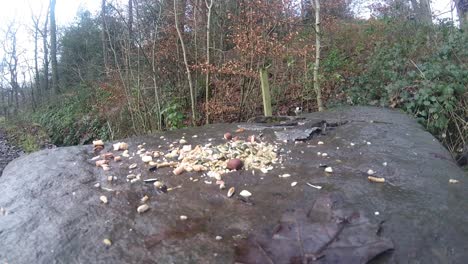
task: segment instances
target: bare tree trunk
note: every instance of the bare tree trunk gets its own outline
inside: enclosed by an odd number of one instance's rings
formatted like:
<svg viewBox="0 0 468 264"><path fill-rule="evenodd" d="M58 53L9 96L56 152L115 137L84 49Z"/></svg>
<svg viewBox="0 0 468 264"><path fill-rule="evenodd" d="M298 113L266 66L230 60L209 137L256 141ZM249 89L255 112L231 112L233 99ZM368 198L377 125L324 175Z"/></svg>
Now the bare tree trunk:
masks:
<svg viewBox="0 0 468 264"><path fill-rule="evenodd" d="M210 0L209 4L208 2L209 1L205 0L205 3L208 10L207 17L207 24L206 51L206 64L208 68L207 69L206 77L205 90L205 103L206 119L206 123L209 124L209 96L210 74L210 32L211 16L211 12L213 4L213 0Z"/></svg>
<svg viewBox="0 0 468 264"><path fill-rule="evenodd" d="M43 32L41 33L43 40L43 76L43 90L46 91L49 89L49 60L48 39L48 23L49 17L50 16L46 15L46 19L44 25Z"/></svg>
<svg viewBox="0 0 468 264"><path fill-rule="evenodd" d="M15 28L13 22L12 24L7 25L6 38L3 42L4 43L10 42L10 45L3 45L4 49L4 53L9 57L4 57L4 63L8 66L9 79L8 81L12 89L11 91L12 95L11 97L15 104L14 110L15 116L18 112L19 106L18 92L19 94L18 73L18 66L17 43L17 29ZM6 48L6 47L11 45L11 48ZM3 78L6 76L2 76Z"/></svg>
<svg viewBox="0 0 468 264"><path fill-rule="evenodd" d="M197 35L198 29L198 23L197 16L198 14L199 0L195 0L192 4L193 12L194 28L193 33L194 31L194 38L193 36L194 44L194 49L195 65L198 65L198 39ZM194 90L195 98L196 100L199 93L198 86L199 75L199 71L195 71L195 75Z"/></svg>
<svg viewBox="0 0 468 264"><path fill-rule="evenodd" d="M36 110L36 98L37 94L35 97L34 91L34 87L31 74L31 71L28 71L30 81L31 95L31 104L33 112L37 111Z"/></svg>
<svg viewBox="0 0 468 264"><path fill-rule="evenodd" d="M458 16L459 18L460 28L468 28L468 0L454 0L455 5L457 10Z"/></svg>
<svg viewBox="0 0 468 264"><path fill-rule="evenodd" d="M104 70L107 77L109 73L108 69L108 57L107 46L106 27L106 0L102 0L101 5L101 27L102 27L101 31L101 35L102 47L103 56Z"/></svg>
<svg viewBox="0 0 468 264"><path fill-rule="evenodd" d="M59 83L58 67L57 62L57 44L56 29L55 10L56 0L51 0L50 5L50 28L51 32L50 36L51 46L51 53L52 75L52 82L54 90L54 93L57 94L60 92Z"/></svg>
<svg viewBox="0 0 468 264"><path fill-rule="evenodd" d="M33 17L34 31L34 77L35 85L34 85L38 94L37 97L39 98L42 93L41 94L40 85L40 76L38 62L38 48L39 28L39 21L38 17L37 19ZM31 90L33 90L33 86L31 86Z"/></svg>
<svg viewBox="0 0 468 264"><path fill-rule="evenodd" d="M311 0L301 0L301 14L302 20L307 20L311 18L313 16L311 15L312 7Z"/></svg>
<svg viewBox="0 0 468 264"><path fill-rule="evenodd" d="M128 22L128 31L130 43L131 44L133 40L133 0L128 0L128 17L129 15Z"/></svg>
<svg viewBox="0 0 468 264"><path fill-rule="evenodd" d="M419 0L419 2L416 0L411 0L411 5L413 9L413 11L416 17L419 22L428 24L432 24L432 14L430 4L430 0Z"/></svg>
<svg viewBox="0 0 468 264"><path fill-rule="evenodd" d="M178 17L177 12L178 14L177 5L177 0L174 0L174 7L175 25L181 44L186 71L189 84L190 97L191 101L192 117L192 124L194 125L196 124L196 120L195 103L193 91L193 86L191 74L187 58L187 55L184 41L182 35L181 31L179 28L179 24Z"/></svg>
<svg viewBox="0 0 468 264"><path fill-rule="evenodd" d="M3 87L4 86L0 84L0 89L1 97L2 107L3 117L4 115L5 119L8 119L7 112L7 106L5 102L5 92Z"/></svg>
<svg viewBox="0 0 468 264"><path fill-rule="evenodd" d="M152 57L151 63L152 69L152 78L154 87L155 101L157 109L158 120L158 124L157 126L158 130L162 130L162 124L161 107L159 95L159 91L157 82L156 67L156 58L155 54L156 48L156 42L158 31L158 23L161 17L162 11L161 7L160 7L158 15L158 21L153 23L154 32L153 36Z"/></svg>
<svg viewBox="0 0 468 264"><path fill-rule="evenodd" d="M323 111L324 109L322 101L322 95L319 80L319 66L320 62L321 46L321 42L320 21L320 0L315 0L315 15L316 19L315 23L316 41L316 55L314 69L314 74L313 78L314 84L314 88L316 93L316 97L318 109L319 111Z"/></svg>
<svg viewBox="0 0 468 264"><path fill-rule="evenodd" d="M430 0L420 0L420 9L422 21L423 22L428 24L432 24L432 13L430 4Z"/></svg>

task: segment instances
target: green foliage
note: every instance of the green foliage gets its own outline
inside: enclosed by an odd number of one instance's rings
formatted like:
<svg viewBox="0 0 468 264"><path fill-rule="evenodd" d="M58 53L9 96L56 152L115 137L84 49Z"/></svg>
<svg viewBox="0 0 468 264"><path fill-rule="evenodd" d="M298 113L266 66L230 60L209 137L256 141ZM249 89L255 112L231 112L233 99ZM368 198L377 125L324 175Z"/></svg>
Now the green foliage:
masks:
<svg viewBox="0 0 468 264"><path fill-rule="evenodd" d="M449 133L453 137L448 144L450 150L459 148L467 134L464 118L466 114L468 75L466 60L468 56L468 36L448 25L442 24L426 34L409 34L405 37L401 32L395 34L401 36L395 41L389 41L377 43L373 54L364 66L363 74L352 79L352 86L347 92L353 104L378 104L382 106L398 107L413 115L432 133L443 140ZM407 30L412 25L401 25L401 30ZM398 30L392 26L392 30Z"/></svg>
<svg viewBox="0 0 468 264"><path fill-rule="evenodd" d="M55 104L38 110L31 118L40 123L46 130L50 137L53 144L61 146L64 145L73 145L90 143L94 139L99 138L105 140L109 139L110 136L104 121L97 115L93 114L95 110L92 103L92 93L90 87L79 87L77 94L63 98ZM98 96L104 97L105 93Z"/></svg>
<svg viewBox="0 0 468 264"><path fill-rule="evenodd" d="M27 153L31 153L39 150L40 148L39 144L37 143L36 138L34 135L29 134L25 134L21 136L19 140L19 146Z"/></svg>
<svg viewBox="0 0 468 264"><path fill-rule="evenodd" d="M179 103L173 102L161 111L161 115L162 115L166 118L164 118L166 125L169 129L176 129L181 128L184 126L183 121L185 120L185 116L182 112L182 107Z"/></svg>
<svg viewBox="0 0 468 264"><path fill-rule="evenodd" d="M6 120L3 117L0 121L0 126L6 133L9 142L14 145L19 147L27 153L29 153L40 150L43 146L47 144L49 140L47 135L43 128L39 125L34 123L28 122L22 119Z"/></svg>

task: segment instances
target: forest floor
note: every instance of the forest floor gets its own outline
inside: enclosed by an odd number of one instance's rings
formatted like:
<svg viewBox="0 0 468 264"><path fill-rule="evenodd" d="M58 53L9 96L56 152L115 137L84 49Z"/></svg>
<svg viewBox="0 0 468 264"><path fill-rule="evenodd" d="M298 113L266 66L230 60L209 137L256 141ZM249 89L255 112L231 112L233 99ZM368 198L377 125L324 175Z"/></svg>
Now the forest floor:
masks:
<svg viewBox="0 0 468 264"><path fill-rule="evenodd" d="M0 129L0 177L3 171L3 170L7 165L10 162L24 153L22 149L13 145L10 145L7 137L5 131Z"/></svg>

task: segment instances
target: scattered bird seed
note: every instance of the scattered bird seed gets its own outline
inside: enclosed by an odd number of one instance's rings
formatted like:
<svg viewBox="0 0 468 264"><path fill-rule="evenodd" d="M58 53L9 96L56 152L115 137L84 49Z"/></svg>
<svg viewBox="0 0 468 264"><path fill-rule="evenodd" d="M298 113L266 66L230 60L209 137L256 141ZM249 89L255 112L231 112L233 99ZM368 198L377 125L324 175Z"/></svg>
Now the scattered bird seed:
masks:
<svg viewBox="0 0 468 264"><path fill-rule="evenodd" d="M98 167L102 166L101 167L109 163L109 161L107 160L97 160L95 163L96 166Z"/></svg>
<svg viewBox="0 0 468 264"><path fill-rule="evenodd" d="M353 146L356 144L352 142L351 141L350 145Z"/></svg>
<svg viewBox="0 0 468 264"><path fill-rule="evenodd" d="M152 183L157 181L159 179L155 178L151 178L149 179L142 180L146 183Z"/></svg>
<svg viewBox="0 0 468 264"><path fill-rule="evenodd" d="M459 183L459 180L453 179L449 179L449 183L454 184Z"/></svg>
<svg viewBox="0 0 468 264"><path fill-rule="evenodd" d="M108 200L106 196L100 196L100 201L105 204L109 203L108 202Z"/></svg>
<svg viewBox="0 0 468 264"><path fill-rule="evenodd" d="M107 179L108 181L112 181L113 180L113 176L108 176Z"/></svg>
<svg viewBox="0 0 468 264"><path fill-rule="evenodd" d="M372 182L380 183L384 183L385 182L385 178L379 177L368 176L368 180Z"/></svg>
<svg viewBox="0 0 468 264"><path fill-rule="evenodd" d="M199 172L207 170L205 169L207 168L202 165L196 164L198 165L193 165L192 167L194 171Z"/></svg>
<svg viewBox="0 0 468 264"><path fill-rule="evenodd" d="M113 153L109 153L111 152L107 153L106 153L103 155L104 159L108 160L113 158L113 156L114 158Z"/></svg>
<svg viewBox="0 0 468 264"><path fill-rule="evenodd" d="M320 141L316 144L321 145L325 144L323 143L325 142Z"/></svg>
<svg viewBox="0 0 468 264"><path fill-rule="evenodd" d="M184 139L180 139L179 142L179 144L186 144L187 142L188 141Z"/></svg>
<svg viewBox="0 0 468 264"><path fill-rule="evenodd" d="M216 236L215 239L219 241L220 240L222 240L222 237L220 236Z"/></svg>
<svg viewBox="0 0 468 264"><path fill-rule="evenodd" d="M382 163L382 165L387 166L387 162L383 162L385 163Z"/></svg>
<svg viewBox="0 0 468 264"><path fill-rule="evenodd" d="M95 140L94 142L93 140L93 145L94 147L99 146L104 146L104 142L101 140Z"/></svg>
<svg viewBox="0 0 468 264"><path fill-rule="evenodd" d="M281 178L287 178L291 176L290 174L283 174L278 176Z"/></svg>
<svg viewBox="0 0 468 264"><path fill-rule="evenodd" d="M161 188L164 184L160 181L156 181L152 184L157 188Z"/></svg>
<svg viewBox="0 0 468 264"><path fill-rule="evenodd" d="M134 163L132 164L127 168L132 169L134 169L138 166L136 165L138 164Z"/></svg>
<svg viewBox="0 0 468 264"><path fill-rule="evenodd" d="M313 185L313 184L307 182L306 184L311 187L314 188L318 189L318 190L322 189L322 186L317 185Z"/></svg>
<svg viewBox="0 0 468 264"><path fill-rule="evenodd" d="M326 167L324 171L328 173L332 173L333 171L332 167Z"/></svg>
<svg viewBox="0 0 468 264"><path fill-rule="evenodd" d="M94 183L94 187L99 188L100 187L100 183L96 183L95 185Z"/></svg>
<svg viewBox="0 0 468 264"><path fill-rule="evenodd" d="M183 187L180 185L177 186L169 188L167 188L167 191L170 191L181 188Z"/></svg>
<svg viewBox="0 0 468 264"><path fill-rule="evenodd" d="M146 212L149 208L150 207L146 204L142 204L144 205L140 205L137 209L137 212L141 214L142 213Z"/></svg>
<svg viewBox="0 0 468 264"><path fill-rule="evenodd" d="M180 215L179 219L180 217L180 221L181 220L185 221L186 219L187 221L188 217L184 215Z"/></svg>
<svg viewBox="0 0 468 264"><path fill-rule="evenodd" d="M297 185L297 182L292 182L291 185L293 187Z"/></svg>
<svg viewBox="0 0 468 264"><path fill-rule="evenodd" d="M235 187L232 187L228 190L227 197L229 197L229 198L233 196L235 192Z"/></svg>
<svg viewBox="0 0 468 264"><path fill-rule="evenodd" d="M329 155L326 153L322 153L322 157L327 157Z"/></svg>
<svg viewBox="0 0 468 264"><path fill-rule="evenodd" d="M144 203L147 201L148 201L149 198L146 194L145 196L141 198L141 202Z"/></svg>
<svg viewBox="0 0 468 264"><path fill-rule="evenodd" d="M367 172L368 175L374 175L375 173L376 172L371 169L370 168Z"/></svg>
<svg viewBox="0 0 468 264"><path fill-rule="evenodd" d="M380 214L377 210L376 212L375 210L374 215L378 216Z"/></svg>
<svg viewBox="0 0 468 264"><path fill-rule="evenodd" d="M175 175L179 175L183 173L184 171L185 173L185 167L184 165L180 165L180 166L173 170L173 174Z"/></svg>
<svg viewBox="0 0 468 264"><path fill-rule="evenodd" d="M142 161L145 163L147 163L151 161L152 161L152 157L148 155L146 155L142 157Z"/></svg>
<svg viewBox="0 0 468 264"><path fill-rule="evenodd" d="M238 194L241 196L246 198L251 196L252 195L249 191L245 190L243 190Z"/></svg>
<svg viewBox="0 0 468 264"><path fill-rule="evenodd" d="M106 238L106 239L103 240L103 243L107 246L111 246L112 244L111 240Z"/></svg>

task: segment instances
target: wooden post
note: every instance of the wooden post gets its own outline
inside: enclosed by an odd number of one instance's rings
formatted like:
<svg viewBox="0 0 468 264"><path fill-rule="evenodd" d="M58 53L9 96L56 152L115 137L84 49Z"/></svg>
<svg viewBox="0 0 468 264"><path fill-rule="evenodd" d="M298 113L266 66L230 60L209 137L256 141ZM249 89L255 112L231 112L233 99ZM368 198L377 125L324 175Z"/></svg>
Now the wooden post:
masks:
<svg viewBox="0 0 468 264"><path fill-rule="evenodd" d="M261 67L260 72L261 85L264 111L264 115L267 116L272 116L271 98L268 80L268 74L266 69Z"/></svg>

